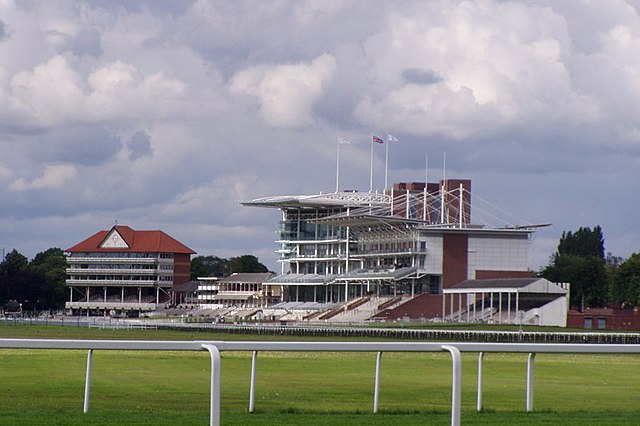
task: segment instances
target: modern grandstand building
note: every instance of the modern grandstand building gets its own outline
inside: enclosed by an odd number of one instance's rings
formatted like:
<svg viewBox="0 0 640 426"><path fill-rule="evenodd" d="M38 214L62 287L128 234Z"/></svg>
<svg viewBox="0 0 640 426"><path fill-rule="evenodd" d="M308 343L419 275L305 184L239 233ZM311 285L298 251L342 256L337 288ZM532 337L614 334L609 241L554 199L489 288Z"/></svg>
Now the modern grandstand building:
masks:
<svg viewBox="0 0 640 426"><path fill-rule="evenodd" d="M108 230L100 231L83 241L66 250L68 266L66 283L69 289L69 298L64 307L68 313L76 315L103 315L112 314L137 316L141 313L155 310L159 305L170 301L170 289L190 280L190 256L196 252L162 231L156 230L137 231L127 226L117 225Z"/></svg>
<svg viewBox="0 0 640 426"><path fill-rule="evenodd" d="M435 183L396 183L390 191L382 193L348 191L305 196L277 196L241 201L244 206L278 208L282 215L279 225L278 253L281 266L280 274L264 283L265 287L277 287L282 302L342 303L366 296L414 296L421 293L436 295L439 304L443 303L443 291L467 280L519 278L530 278L534 275L528 268L528 249L530 237L538 225L518 225L498 219L497 209L471 195L471 180L448 179ZM499 223L495 225L472 221L472 200L479 215ZM472 301L465 295L465 300L455 298L451 310L459 310Z"/></svg>

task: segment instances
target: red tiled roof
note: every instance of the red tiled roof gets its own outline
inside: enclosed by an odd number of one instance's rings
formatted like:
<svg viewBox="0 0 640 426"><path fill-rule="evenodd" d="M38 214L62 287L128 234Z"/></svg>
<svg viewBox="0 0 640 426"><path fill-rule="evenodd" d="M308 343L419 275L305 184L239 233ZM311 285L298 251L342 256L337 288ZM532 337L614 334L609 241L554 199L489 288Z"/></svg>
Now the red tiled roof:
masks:
<svg viewBox="0 0 640 426"><path fill-rule="evenodd" d="M127 226L116 225L112 229L100 231L90 237L66 250L68 252L137 252L170 253L195 254L196 252L162 231L158 230L149 230L137 231ZM130 248L101 248L100 246L108 234L114 229L117 231Z"/></svg>

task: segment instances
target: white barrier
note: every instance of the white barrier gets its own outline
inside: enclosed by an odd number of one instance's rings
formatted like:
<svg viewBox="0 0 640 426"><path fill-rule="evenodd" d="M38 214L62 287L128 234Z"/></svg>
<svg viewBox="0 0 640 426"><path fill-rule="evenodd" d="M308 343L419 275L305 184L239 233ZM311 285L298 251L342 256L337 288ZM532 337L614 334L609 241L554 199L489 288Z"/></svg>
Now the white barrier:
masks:
<svg viewBox="0 0 640 426"><path fill-rule="evenodd" d="M209 351L211 358L210 400L210 424L217 426L220 422L220 376L221 372L220 351L252 351L252 360L249 411L253 412L254 402L257 356L260 351L348 352L377 352L374 391L373 413L378 411L379 378L382 352L449 352L452 358L452 386L451 425L460 426L462 369L461 352L470 352L479 353L478 366L477 411L482 409L482 366L484 353L528 353L527 369L526 410L533 411L534 363L536 353L581 353L640 354L640 344L617 345L607 344L554 344L502 343L455 343L427 342L306 342L190 341L146 341L124 340L69 340L47 339L0 339L0 348L88 350L84 406L85 414L89 410L92 358L93 350L134 350Z"/></svg>

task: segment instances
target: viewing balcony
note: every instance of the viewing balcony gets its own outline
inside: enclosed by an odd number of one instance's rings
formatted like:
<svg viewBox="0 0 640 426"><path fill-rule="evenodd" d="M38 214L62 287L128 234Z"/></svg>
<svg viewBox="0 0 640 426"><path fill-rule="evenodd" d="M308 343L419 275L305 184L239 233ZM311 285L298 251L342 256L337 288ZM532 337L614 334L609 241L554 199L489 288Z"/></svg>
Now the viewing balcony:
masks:
<svg viewBox="0 0 640 426"><path fill-rule="evenodd" d="M137 310L152 311L156 309L157 305L154 303L140 303L134 302L128 303L104 301L92 301L88 302L65 302L65 309L97 309L104 310L102 309L115 310Z"/></svg>
<svg viewBox="0 0 640 426"><path fill-rule="evenodd" d="M171 282L151 280L101 280L79 279L68 279L66 282L67 286L78 286L101 287L152 287L156 286L163 287L173 287Z"/></svg>
<svg viewBox="0 0 640 426"><path fill-rule="evenodd" d="M147 264L173 262L173 259L163 259L151 257L81 257L69 256L66 261L70 264L79 264L77 263L92 264L100 263L109 264L121 264L125 263L132 264Z"/></svg>
<svg viewBox="0 0 640 426"><path fill-rule="evenodd" d="M69 275L171 275L172 271L168 270L152 269L122 269L100 268L93 269L85 268L67 268L65 272Z"/></svg>

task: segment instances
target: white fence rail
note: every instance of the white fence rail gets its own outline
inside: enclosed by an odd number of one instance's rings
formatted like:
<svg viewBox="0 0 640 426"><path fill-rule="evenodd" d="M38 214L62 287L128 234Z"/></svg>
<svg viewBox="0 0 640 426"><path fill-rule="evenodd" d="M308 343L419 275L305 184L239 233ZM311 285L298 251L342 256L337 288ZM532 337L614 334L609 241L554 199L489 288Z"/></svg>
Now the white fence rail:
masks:
<svg viewBox="0 0 640 426"><path fill-rule="evenodd" d="M252 351L252 361L249 403L249 411L253 412L258 353L265 351L343 352L368 352L377 353L375 374L373 412L378 411L379 377L383 352L448 352L452 358L452 385L451 424L455 426L460 425L462 364L461 352L478 353L477 409L482 410L482 366L484 353L528 353L526 391L526 411L533 411L534 363L536 353L579 353L640 354L640 344L617 345L613 344L564 344L548 343L544 344L516 343L402 342L304 342L262 341L258 342L240 341L146 341L124 340L68 340L46 339L0 339L0 348L88 350L85 386L84 413L88 412L89 406L93 350L132 350L209 351L211 358L210 400L210 424L218 426L220 421L220 351Z"/></svg>

